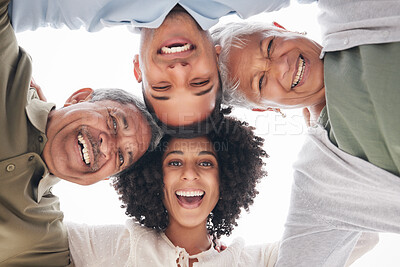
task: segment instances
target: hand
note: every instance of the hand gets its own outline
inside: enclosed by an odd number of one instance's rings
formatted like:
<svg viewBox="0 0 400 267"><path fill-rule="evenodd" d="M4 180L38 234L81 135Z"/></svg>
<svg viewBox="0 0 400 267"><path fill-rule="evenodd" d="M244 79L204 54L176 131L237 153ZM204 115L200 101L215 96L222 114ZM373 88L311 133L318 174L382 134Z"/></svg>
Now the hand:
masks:
<svg viewBox="0 0 400 267"><path fill-rule="evenodd" d="M45 96L44 95L43 91L42 91L40 86L37 84L36 83L33 77L31 79L30 86L36 89L38 95L40 100L45 101L43 102L47 102L47 100Z"/></svg>
<svg viewBox="0 0 400 267"><path fill-rule="evenodd" d="M224 243L219 240L213 240L214 249L218 251L219 252L220 252L224 251L227 247ZM209 238L212 239L212 237Z"/></svg>

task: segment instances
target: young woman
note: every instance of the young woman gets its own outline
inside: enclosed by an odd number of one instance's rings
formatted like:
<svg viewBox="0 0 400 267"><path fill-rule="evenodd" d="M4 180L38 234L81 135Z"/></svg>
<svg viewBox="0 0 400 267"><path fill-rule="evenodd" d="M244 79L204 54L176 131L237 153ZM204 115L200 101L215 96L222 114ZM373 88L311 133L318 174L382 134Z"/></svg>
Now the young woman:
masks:
<svg viewBox="0 0 400 267"><path fill-rule="evenodd" d="M189 139L182 139L165 136L156 150L147 154L128 171L122 174L113 183L126 207L126 213L136 219L127 221L126 226L87 226L68 224L70 247L73 261L78 266L254 266L274 266L276 259L279 243L266 244L257 246L245 247L242 239L237 239L222 252L216 250L213 242L222 236L231 234L242 208L247 211L257 193L256 185L265 174L263 160L267 155L262 148L263 140L253 134L253 128L233 119L225 118L217 130L208 135ZM371 245L368 241L364 247Z"/></svg>

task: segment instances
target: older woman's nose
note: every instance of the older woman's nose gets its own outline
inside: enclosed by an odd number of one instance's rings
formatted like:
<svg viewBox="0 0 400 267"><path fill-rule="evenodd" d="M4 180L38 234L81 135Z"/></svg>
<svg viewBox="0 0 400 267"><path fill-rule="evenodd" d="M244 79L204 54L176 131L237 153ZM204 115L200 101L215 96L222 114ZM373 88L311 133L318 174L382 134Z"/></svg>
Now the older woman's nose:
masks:
<svg viewBox="0 0 400 267"><path fill-rule="evenodd" d="M271 70L270 71L274 73L278 79L282 80L286 78L290 73L289 74L290 67L288 59L288 57L286 54L272 60L270 66L271 66Z"/></svg>

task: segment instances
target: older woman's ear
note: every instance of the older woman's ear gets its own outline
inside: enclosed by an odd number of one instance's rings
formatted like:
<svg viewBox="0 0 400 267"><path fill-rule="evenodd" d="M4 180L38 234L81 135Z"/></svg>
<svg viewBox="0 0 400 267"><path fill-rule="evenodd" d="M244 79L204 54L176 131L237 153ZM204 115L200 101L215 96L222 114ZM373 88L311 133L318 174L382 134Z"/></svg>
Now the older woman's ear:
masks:
<svg viewBox="0 0 400 267"><path fill-rule="evenodd" d="M220 46L222 45L215 45L215 50L217 55L217 59L219 59L219 56L221 52L222 47Z"/></svg>

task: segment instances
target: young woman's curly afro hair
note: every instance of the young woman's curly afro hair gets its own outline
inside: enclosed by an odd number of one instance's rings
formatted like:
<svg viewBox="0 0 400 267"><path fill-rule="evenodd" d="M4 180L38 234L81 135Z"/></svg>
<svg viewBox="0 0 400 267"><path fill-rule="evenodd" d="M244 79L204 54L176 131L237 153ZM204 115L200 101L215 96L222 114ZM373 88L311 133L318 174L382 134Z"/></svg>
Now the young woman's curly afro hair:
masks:
<svg viewBox="0 0 400 267"><path fill-rule="evenodd" d="M220 183L219 187L220 199L210 215L207 223L208 233L218 239L223 235L230 236L243 207L247 212L258 192L255 185L267 174L263 169L264 164L263 159L268 156L262 148L264 140L253 133L254 128L233 118L224 117L218 127L207 135L213 146L218 158ZM156 149L147 153L129 169L117 175L114 181L114 186L123 202L126 209L126 214L134 218L142 225L163 232L168 226L168 213L163 204L163 185L162 158L168 143L173 137L167 135L161 141Z"/></svg>

